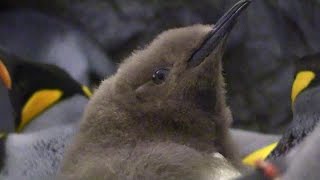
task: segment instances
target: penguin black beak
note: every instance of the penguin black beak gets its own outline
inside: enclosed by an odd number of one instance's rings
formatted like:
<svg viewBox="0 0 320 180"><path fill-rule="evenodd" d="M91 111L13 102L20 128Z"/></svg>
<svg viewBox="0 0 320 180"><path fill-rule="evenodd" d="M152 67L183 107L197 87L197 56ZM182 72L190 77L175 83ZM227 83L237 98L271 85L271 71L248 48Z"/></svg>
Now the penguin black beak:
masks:
<svg viewBox="0 0 320 180"><path fill-rule="evenodd" d="M0 59L0 78L4 84L6 88L11 89L12 87L12 83L10 75L8 70L2 61Z"/></svg>
<svg viewBox="0 0 320 180"><path fill-rule="evenodd" d="M225 40L230 32L232 30L237 19L240 15L247 7L250 4L251 0L241 0L236 4L227 12L220 18L213 28L207 35L207 36L203 42L197 50L192 54L190 59L189 60L188 65L192 67L198 66L202 62L215 50L215 48Z"/></svg>

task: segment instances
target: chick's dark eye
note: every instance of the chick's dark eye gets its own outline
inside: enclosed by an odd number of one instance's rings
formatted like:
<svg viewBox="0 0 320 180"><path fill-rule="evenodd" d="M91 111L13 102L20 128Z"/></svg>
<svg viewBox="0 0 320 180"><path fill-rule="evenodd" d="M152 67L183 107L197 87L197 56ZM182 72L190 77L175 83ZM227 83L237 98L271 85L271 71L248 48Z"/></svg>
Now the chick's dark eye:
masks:
<svg viewBox="0 0 320 180"><path fill-rule="evenodd" d="M169 70L165 68L162 68L157 70L153 73L152 78L153 82L157 84L160 84L165 81L166 78L169 72Z"/></svg>

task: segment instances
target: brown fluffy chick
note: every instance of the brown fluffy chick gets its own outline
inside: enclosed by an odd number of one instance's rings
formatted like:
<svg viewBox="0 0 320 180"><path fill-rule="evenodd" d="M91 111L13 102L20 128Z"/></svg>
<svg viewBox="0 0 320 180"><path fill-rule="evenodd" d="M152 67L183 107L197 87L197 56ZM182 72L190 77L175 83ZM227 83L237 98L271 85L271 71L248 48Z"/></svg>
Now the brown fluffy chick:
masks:
<svg viewBox="0 0 320 180"><path fill-rule="evenodd" d="M221 18L214 27L201 25L169 30L161 34L150 44L146 48L136 51L121 64L116 74L102 82L90 101L86 109L80 130L66 153L60 179L219 179L230 178L240 173L226 160L230 160L235 164L239 163L228 128L232 118L226 102L221 60L226 39L241 12L248 6L249 2L244 0L238 3ZM216 152L221 153L226 159L221 158Z"/></svg>

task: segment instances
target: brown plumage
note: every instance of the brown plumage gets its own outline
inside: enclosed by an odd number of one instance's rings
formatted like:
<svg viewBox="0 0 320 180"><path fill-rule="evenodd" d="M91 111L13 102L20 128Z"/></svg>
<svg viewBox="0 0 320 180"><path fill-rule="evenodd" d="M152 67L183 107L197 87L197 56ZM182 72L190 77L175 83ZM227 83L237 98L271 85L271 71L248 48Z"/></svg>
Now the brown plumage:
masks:
<svg viewBox="0 0 320 180"><path fill-rule="evenodd" d="M88 104L80 130L65 157L60 179L218 179L223 176L232 176L238 174L237 170L224 159L216 156L215 152L219 152L234 164L238 164L238 159L228 128L232 119L229 109L225 101L225 93L221 59L226 38L240 12L248 5L249 1L241 1L236 5L222 18L218 22L215 27L201 25L169 30L161 34L149 45L144 49L136 51L122 63L115 75L103 81Z"/></svg>

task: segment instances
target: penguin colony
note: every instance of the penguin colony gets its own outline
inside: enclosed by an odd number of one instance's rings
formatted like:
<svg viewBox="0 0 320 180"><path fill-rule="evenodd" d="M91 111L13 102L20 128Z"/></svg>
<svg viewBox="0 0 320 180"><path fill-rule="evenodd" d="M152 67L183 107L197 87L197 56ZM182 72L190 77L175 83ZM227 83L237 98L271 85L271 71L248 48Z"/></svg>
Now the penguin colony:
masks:
<svg viewBox="0 0 320 180"><path fill-rule="evenodd" d="M318 179L318 151L319 139L318 114L319 62L319 54L304 57L297 62L291 97L292 101L293 119L291 124L279 140L278 136L254 133L229 129L232 118L230 110L225 101L224 80L222 74L222 58L227 37L241 12L249 5L250 1L241 0L219 19L215 26L199 25L169 30L162 33L143 49L136 51L121 64L116 74L103 81L92 97L82 117L82 112L92 94L88 88L80 84L65 71L53 65L33 63L1 50L0 55L0 77L8 90L15 116L14 123L16 133L2 133L0 141L0 179L152 179L230 179L242 176L238 179ZM245 171L239 159L248 154L243 160L244 164L255 165L257 170L247 175L241 176ZM248 143L254 142L253 137L259 140L252 147L248 147ZM269 161L260 161L266 158Z"/></svg>

